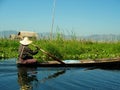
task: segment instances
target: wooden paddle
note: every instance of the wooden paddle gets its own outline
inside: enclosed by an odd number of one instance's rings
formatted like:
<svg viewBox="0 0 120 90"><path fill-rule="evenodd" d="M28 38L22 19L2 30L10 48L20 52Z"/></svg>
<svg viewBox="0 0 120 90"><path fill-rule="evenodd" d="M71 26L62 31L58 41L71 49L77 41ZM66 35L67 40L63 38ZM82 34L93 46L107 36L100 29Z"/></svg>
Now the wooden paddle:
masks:
<svg viewBox="0 0 120 90"><path fill-rule="evenodd" d="M41 51L55 60L61 63L62 64L66 64L64 62L55 56L48 52L39 47L40 52ZM33 44L32 43L33 46L37 47L39 46L37 46Z"/></svg>

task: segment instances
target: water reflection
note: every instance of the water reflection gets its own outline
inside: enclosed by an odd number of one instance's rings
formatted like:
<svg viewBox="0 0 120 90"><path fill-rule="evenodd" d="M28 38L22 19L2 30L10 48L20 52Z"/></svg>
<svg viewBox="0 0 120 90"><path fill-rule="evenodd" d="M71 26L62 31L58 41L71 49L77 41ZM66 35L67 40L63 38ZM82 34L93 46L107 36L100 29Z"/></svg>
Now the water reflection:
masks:
<svg viewBox="0 0 120 90"><path fill-rule="evenodd" d="M39 82L38 81L38 80L36 76L37 73L36 68L29 68L23 67L19 67L18 70L18 82L20 86L20 90L32 90L33 86L32 84L35 83Z"/></svg>
<svg viewBox="0 0 120 90"><path fill-rule="evenodd" d="M40 82L44 82L50 79L58 77L60 75L61 75L65 73L65 70L59 70L61 71L57 71L57 72L53 74L48 76L49 77L46 77L41 80L38 81Z"/></svg>
<svg viewBox="0 0 120 90"><path fill-rule="evenodd" d="M44 82L50 79L58 77L60 75L65 73L65 70L61 70L57 71L51 75L47 75L49 76L43 78L40 80L38 80L37 75L37 68L33 68L23 67L18 67L18 81L20 88L20 90L33 90L33 87L35 87L39 86L39 84Z"/></svg>
<svg viewBox="0 0 120 90"><path fill-rule="evenodd" d="M107 67L103 66L105 67L89 67L84 70L93 70L98 69L110 71L115 71L113 70L117 71L120 71L120 65L119 67L117 66L111 67Z"/></svg>

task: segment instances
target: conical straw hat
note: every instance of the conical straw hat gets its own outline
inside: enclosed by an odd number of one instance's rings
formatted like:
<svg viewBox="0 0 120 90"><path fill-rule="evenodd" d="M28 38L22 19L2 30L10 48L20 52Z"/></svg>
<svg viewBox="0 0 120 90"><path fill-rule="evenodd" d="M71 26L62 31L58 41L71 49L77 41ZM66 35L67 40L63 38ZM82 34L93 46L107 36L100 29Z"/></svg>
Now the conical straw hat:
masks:
<svg viewBox="0 0 120 90"><path fill-rule="evenodd" d="M24 37L24 39L19 42L24 45L28 45L32 43L32 41L27 38L29 37Z"/></svg>

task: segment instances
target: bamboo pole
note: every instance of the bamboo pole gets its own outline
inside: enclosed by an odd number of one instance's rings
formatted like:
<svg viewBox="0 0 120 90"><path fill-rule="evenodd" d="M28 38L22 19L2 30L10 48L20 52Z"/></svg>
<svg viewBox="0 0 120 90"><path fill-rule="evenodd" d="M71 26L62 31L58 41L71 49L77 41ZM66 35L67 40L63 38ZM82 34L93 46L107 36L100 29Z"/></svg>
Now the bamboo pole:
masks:
<svg viewBox="0 0 120 90"><path fill-rule="evenodd" d="M45 54L57 61L61 63L62 64L66 64L64 62L55 56L48 52L37 46L33 44L32 43L33 46L38 47L40 51L41 51Z"/></svg>

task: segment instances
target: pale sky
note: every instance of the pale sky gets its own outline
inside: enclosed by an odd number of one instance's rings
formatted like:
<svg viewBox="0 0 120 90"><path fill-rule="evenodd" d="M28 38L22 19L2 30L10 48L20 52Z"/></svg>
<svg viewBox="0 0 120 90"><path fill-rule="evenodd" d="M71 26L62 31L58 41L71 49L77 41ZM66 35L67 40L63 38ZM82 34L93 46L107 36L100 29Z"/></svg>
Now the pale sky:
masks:
<svg viewBox="0 0 120 90"><path fill-rule="evenodd" d="M120 0L56 0L55 12L54 23L53 32L58 32L58 30L66 34L71 34L71 32L73 32L77 35L83 35L102 34L120 34ZM20 30L33 31L42 33L45 32L51 32L52 19L53 13L53 4L54 0L0 0L0 31L7 30L5 31L11 30L22 31ZM58 26L59 28L59 29L57 28Z"/></svg>

